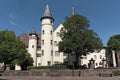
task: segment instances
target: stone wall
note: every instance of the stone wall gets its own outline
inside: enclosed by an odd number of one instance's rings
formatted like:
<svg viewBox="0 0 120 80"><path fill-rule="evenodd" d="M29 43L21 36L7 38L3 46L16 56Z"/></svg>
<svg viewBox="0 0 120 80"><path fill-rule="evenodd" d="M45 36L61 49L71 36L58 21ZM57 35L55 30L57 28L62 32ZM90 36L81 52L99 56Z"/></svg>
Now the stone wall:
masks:
<svg viewBox="0 0 120 80"><path fill-rule="evenodd" d="M0 75L5 76L52 76L56 77L61 76L78 76L76 77L83 76L99 76L103 74L112 74L112 71L117 70L119 69L104 69L92 70L86 69L88 70L37 70L23 71L6 71Z"/></svg>

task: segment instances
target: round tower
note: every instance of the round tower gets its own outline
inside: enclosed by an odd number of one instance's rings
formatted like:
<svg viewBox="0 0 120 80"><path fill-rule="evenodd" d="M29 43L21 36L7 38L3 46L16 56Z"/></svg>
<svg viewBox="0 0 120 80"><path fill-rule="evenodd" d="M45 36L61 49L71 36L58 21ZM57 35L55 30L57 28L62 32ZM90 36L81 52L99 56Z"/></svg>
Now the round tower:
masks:
<svg viewBox="0 0 120 80"><path fill-rule="evenodd" d="M48 5L47 4L43 17L39 20L41 20L41 26L42 24L41 33L41 65L44 66L48 66L53 64L52 58L53 54L53 26L54 18L52 16Z"/></svg>
<svg viewBox="0 0 120 80"><path fill-rule="evenodd" d="M32 56L34 63L33 61L33 66L37 66L37 55L36 57L37 51L37 38L38 40L37 35L33 27L31 34L30 32L29 35L29 39L28 52L29 53L31 54L31 58Z"/></svg>

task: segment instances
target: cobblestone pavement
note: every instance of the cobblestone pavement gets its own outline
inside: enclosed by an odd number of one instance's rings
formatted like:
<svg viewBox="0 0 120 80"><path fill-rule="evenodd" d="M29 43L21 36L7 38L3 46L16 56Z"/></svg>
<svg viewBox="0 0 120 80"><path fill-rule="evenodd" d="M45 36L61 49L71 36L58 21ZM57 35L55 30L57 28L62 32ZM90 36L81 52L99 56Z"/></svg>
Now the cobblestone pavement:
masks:
<svg viewBox="0 0 120 80"><path fill-rule="evenodd" d="M47 77L33 76L0 76L0 80L120 80L120 77L96 77L98 76L91 77L93 76L85 77Z"/></svg>

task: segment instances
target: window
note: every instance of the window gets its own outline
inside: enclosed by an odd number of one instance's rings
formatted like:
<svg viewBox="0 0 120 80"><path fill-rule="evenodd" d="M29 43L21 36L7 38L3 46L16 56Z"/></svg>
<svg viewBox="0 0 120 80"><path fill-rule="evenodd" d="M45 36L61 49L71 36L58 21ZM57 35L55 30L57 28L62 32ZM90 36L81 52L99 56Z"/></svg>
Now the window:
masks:
<svg viewBox="0 0 120 80"><path fill-rule="evenodd" d="M42 50L42 56L44 56L44 50Z"/></svg>
<svg viewBox="0 0 120 80"><path fill-rule="evenodd" d="M52 45L53 44L53 40L52 39L50 44Z"/></svg>
<svg viewBox="0 0 120 80"><path fill-rule="evenodd" d="M53 56L53 50L51 50L51 56Z"/></svg>
<svg viewBox="0 0 120 80"><path fill-rule="evenodd" d="M54 46L57 46L57 41L54 41Z"/></svg>
<svg viewBox="0 0 120 80"><path fill-rule="evenodd" d="M54 64L58 64L59 62L58 61L54 61Z"/></svg>
<svg viewBox="0 0 120 80"><path fill-rule="evenodd" d="M42 40L42 45L44 45L44 40Z"/></svg>
<svg viewBox="0 0 120 80"><path fill-rule="evenodd" d="M42 63L38 63L39 67L41 64Z"/></svg>
<svg viewBox="0 0 120 80"><path fill-rule="evenodd" d="M64 28L61 28L61 32L63 29Z"/></svg>
<svg viewBox="0 0 120 80"><path fill-rule="evenodd" d="M50 32L51 36L52 34L52 29Z"/></svg>
<svg viewBox="0 0 120 80"><path fill-rule="evenodd" d="M55 51L55 56L58 57L60 56L60 53L57 51Z"/></svg>
<svg viewBox="0 0 120 80"><path fill-rule="evenodd" d="M84 57L83 58L83 59L87 59L87 56L86 56Z"/></svg>
<svg viewBox="0 0 120 80"><path fill-rule="evenodd" d="M42 34L45 34L45 31L43 29Z"/></svg>
<svg viewBox="0 0 120 80"><path fill-rule="evenodd" d="M100 55L100 59L102 59L102 55Z"/></svg>
<svg viewBox="0 0 120 80"><path fill-rule="evenodd" d="M99 62L99 65L102 65L102 62Z"/></svg>
<svg viewBox="0 0 120 80"><path fill-rule="evenodd" d="M50 23L52 24L53 22L51 19Z"/></svg>
<svg viewBox="0 0 120 80"><path fill-rule="evenodd" d="M32 48L34 48L34 45L32 45Z"/></svg>
<svg viewBox="0 0 120 80"><path fill-rule="evenodd" d="M52 65L51 64L50 60L49 62L48 60L48 66Z"/></svg>
<svg viewBox="0 0 120 80"><path fill-rule="evenodd" d="M98 66L98 63L96 63L96 66Z"/></svg>
<svg viewBox="0 0 120 80"><path fill-rule="evenodd" d="M94 55L94 59L97 59L97 57L98 56Z"/></svg>
<svg viewBox="0 0 120 80"><path fill-rule="evenodd" d="M37 57L41 57L41 54L39 53L37 53Z"/></svg>
<svg viewBox="0 0 120 80"><path fill-rule="evenodd" d="M60 36L60 33L58 32L55 34L58 36Z"/></svg>

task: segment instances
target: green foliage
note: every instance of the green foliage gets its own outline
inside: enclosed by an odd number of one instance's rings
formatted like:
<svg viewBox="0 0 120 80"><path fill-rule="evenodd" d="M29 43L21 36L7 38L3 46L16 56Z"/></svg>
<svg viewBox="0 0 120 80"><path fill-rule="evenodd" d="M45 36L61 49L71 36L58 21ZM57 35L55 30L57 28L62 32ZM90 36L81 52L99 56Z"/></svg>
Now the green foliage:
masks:
<svg viewBox="0 0 120 80"><path fill-rule="evenodd" d="M19 59L19 63L21 67L22 70L27 70L28 65L29 66L33 66L33 58L30 57L30 55L26 53L26 54L23 60Z"/></svg>
<svg viewBox="0 0 120 80"><path fill-rule="evenodd" d="M107 55L106 55L108 59L108 63L109 63L111 67L112 65L112 59L111 61L112 57L112 50L114 50L116 52L120 51L120 35L114 35L110 37L107 44Z"/></svg>
<svg viewBox="0 0 120 80"><path fill-rule="evenodd" d="M49 69L49 66L28 66L27 69L28 70L41 69Z"/></svg>
<svg viewBox="0 0 120 80"><path fill-rule="evenodd" d="M28 66L32 64L33 62L32 58L30 56L27 52L26 47L19 39L19 38L16 37L13 31L3 30L5 31L0 31L0 62L4 63L5 65L5 69L7 64L8 65L9 65L11 69L14 69L15 64Z"/></svg>
<svg viewBox="0 0 120 80"><path fill-rule="evenodd" d="M28 53L27 52L25 44L20 41L18 37L17 39L16 48L17 56L16 63L20 65L22 70L27 70L27 66L32 66L33 64L33 58L30 57L32 56ZM18 53L18 51L19 51L19 52Z"/></svg>
<svg viewBox="0 0 120 80"><path fill-rule="evenodd" d="M27 70L29 70L42 69L60 69L58 70L62 69L66 69L66 66L64 65L53 65L51 66L29 66L28 65Z"/></svg>
<svg viewBox="0 0 120 80"><path fill-rule="evenodd" d="M120 71L118 70L114 71L113 70L113 75L116 76L120 76Z"/></svg>
<svg viewBox="0 0 120 80"><path fill-rule="evenodd" d="M119 51L120 49L120 35L115 35L111 37L110 38L108 41L107 46L111 49L116 50L114 51Z"/></svg>
<svg viewBox="0 0 120 80"><path fill-rule="evenodd" d="M15 58L15 54L13 50L14 50L14 46L12 45L14 45L16 41L16 37L14 33L14 32L6 30L4 31L0 31L0 46L1 44L0 49L0 60L2 63L3 61L5 65L11 63ZM6 69L6 66L5 67Z"/></svg>
<svg viewBox="0 0 120 80"><path fill-rule="evenodd" d="M79 15L74 15L70 17L67 17L63 25L65 27L61 30L61 34L60 35L62 40L59 44L59 51L69 54L72 54L74 52L77 57L76 60L77 61L78 61L78 59L81 55L85 55L87 52L91 52L95 50L96 49L101 49L103 46L101 41L97 34L98 33L93 32L93 30L90 30L89 27L89 22L86 17ZM77 62L75 62L77 63L79 62Z"/></svg>

